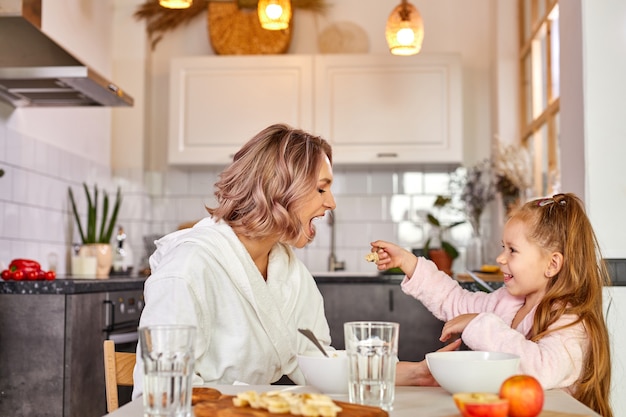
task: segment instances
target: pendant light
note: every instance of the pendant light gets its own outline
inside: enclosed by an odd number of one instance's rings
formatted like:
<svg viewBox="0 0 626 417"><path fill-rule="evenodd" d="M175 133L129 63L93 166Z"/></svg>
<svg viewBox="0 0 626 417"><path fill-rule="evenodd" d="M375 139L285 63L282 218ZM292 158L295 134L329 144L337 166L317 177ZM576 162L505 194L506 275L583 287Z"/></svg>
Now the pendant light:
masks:
<svg viewBox="0 0 626 417"><path fill-rule="evenodd" d="M194 0L159 0L159 3L161 7L172 9L185 9L190 7L193 1Z"/></svg>
<svg viewBox="0 0 626 417"><path fill-rule="evenodd" d="M288 28L292 16L291 1L289 0L259 0L257 8L260 23L263 28L269 30L283 30Z"/></svg>
<svg viewBox="0 0 626 417"><path fill-rule="evenodd" d="M417 8L406 0L402 0L401 4L395 7L387 20L386 29L386 38L391 53L395 55L413 55L419 53L421 49L424 35L424 30L422 18Z"/></svg>

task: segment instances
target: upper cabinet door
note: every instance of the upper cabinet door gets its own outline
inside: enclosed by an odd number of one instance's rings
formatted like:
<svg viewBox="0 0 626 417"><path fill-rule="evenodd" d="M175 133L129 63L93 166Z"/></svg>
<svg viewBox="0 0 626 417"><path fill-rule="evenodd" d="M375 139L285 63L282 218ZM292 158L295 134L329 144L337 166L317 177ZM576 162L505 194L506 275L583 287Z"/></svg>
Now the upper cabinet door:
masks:
<svg viewBox="0 0 626 417"><path fill-rule="evenodd" d="M421 55L406 57L388 55L319 55L315 57L315 100L314 115L316 132L333 142L333 164L461 163L462 159L462 120L461 63L458 55Z"/></svg>
<svg viewBox="0 0 626 417"><path fill-rule="evenodd" d="M278 56L229 56L177 58L172 61L170 77L170 113L168 163L173 164L198 165L220 165L229 163L237 150L257 132L274 123L285 123L308 130L312 128L312 56L282 55Z"/></svg>

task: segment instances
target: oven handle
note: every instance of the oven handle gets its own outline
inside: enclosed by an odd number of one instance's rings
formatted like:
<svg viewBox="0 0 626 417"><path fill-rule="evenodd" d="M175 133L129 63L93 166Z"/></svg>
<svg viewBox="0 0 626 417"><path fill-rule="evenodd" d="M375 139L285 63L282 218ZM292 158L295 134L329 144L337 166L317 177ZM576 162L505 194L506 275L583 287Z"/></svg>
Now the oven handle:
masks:
<svg viewBox="0 0 626 417"><path fill-rule="evenodd" d="M105 309L105 315L106 319L105 326L103 330L104 331L108 332L112 330L113 329L114 317L114 306L112 301L110 300L104 300L103 305L104 303Z"/></svg>
<svg viewBox="0 0 626 417"><path fill-rule="evenodd" d="M113 340L115 344L120 344L133 342L137 342L138 340L138 332L136 331L134 332L120 333L114 334L110 334L108 337L109 340Z"/></svg>

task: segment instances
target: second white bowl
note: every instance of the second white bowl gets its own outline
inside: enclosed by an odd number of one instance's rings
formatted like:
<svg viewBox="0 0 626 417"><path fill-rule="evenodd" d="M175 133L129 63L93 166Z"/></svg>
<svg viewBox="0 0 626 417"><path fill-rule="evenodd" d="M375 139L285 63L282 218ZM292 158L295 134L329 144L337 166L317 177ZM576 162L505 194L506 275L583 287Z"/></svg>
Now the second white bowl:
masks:
<svg viewBox="0 0 626 417"><path fill-rule="evenodd" d="M510 376L517 374L520 359L518 355L500 352L474 351L450 351L448 352L433 352L425 355L426 362L435 380L446 390L452 394L459 392L481 392L498 393L502 382Z"/></svg>

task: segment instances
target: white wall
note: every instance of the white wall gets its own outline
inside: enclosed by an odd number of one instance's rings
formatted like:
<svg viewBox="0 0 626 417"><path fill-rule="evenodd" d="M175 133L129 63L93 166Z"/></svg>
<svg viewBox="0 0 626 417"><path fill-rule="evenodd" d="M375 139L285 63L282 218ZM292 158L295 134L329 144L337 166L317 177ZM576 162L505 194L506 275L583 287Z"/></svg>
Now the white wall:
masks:
<svg viewBox="0 0 626 417"><path fill-rule="evenodd" d="M583 0L583 53L584 59L583 74L585 121L585 153L586 189L589 212L606 257L613 258L626 258L626 223L623 219L624 208L626 205L626 177L623 170L624 158L626 154L626 118L624 112L626 108L626 83L624 79L626 72L626 2L619 0Z"/></svg>
<svg viewBox="0 0 626 417"><path fill-rule="evenodd" d="M623 174L623 157L626 153L626 118L623 110L626 106L626 83L623 76L626 71L626 3L620 0L574 0L561 2L562 42L561 71L562 75L561 122L562 129L561 150L563 157L562 181L564 190L574 189L583 194L587 209L606 258L626 258L626 226L623 220L623 208L626 203L626 180Z"/></svg>

